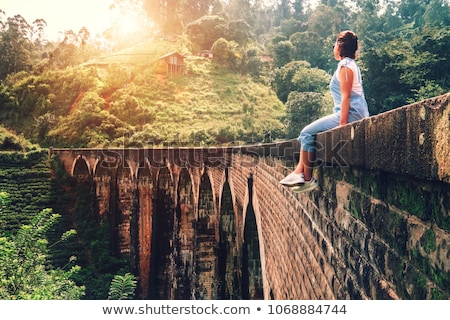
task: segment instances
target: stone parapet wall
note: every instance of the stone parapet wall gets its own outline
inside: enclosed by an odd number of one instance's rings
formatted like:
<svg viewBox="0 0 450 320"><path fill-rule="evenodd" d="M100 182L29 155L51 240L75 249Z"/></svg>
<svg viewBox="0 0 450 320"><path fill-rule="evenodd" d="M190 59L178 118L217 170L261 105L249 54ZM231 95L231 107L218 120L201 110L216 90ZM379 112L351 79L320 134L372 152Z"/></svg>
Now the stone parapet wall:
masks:
<svg viewBox="0 0 450 320"><path fill-rule="evenodd" d="M327 163L342 166L357 166L367 169L411 176L426 180L433 181L437 180L450 183L450 93L389 111L318 135L317 140L318 147L317 158Z"/></svg>

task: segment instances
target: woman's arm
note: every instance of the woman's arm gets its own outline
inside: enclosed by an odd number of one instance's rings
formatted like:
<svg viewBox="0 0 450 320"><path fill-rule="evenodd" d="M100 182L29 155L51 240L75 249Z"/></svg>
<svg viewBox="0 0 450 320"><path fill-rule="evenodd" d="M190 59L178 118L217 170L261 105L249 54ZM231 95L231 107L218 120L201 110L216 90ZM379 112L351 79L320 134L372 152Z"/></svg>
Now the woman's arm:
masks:
<svg viewBox="0 0 450 320"><path fill-rule="evenodd" d="M348 123L348 117L350 106L350 98L352 89L353 79L353 71L349 68L343 66L340 70L339 75L340 84L341 98L341 114L340 125L344 125Z"/></svg>

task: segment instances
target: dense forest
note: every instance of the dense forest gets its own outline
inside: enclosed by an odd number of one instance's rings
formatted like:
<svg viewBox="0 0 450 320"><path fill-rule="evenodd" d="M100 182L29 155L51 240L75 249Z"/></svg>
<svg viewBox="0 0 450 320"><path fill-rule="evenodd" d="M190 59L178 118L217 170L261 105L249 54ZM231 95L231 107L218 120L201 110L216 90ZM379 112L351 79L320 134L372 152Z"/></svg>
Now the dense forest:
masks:
<svg viewBox="0 0 450 320"><path fill-rule="evenodd" d="M111 8L126 13L133 12L140 27L138 31L125 34L119 30L121 21L111 21L111 26L99 35L93 35L86 27L79 30L62 30L63 38L57 42L46 39L46 20L27 21L20 15L11 16L0 8L0 182L0 299L81 299L130 298L135 284L133 277L125 273L127 262L108 254L107 225L100 227L88 203L77 203L74 198L89 198L89 190L78 189L62 169L51 172L46 147L160 146L237 144L289 139L297 136L302 126L332 109L328 84L336 63L332 55L332 46L338 33L349 28L359 35L358 62L363 73L365 93L372 115L450 91L450 2L446 0L311 0L115 0ZM160 70L158 60L171 51L183 55L185 64L182 74L168 74ZM213 59L203 58L198 54L204 50L212 51ZM83 224L76 231L72 230L75 221ZM55 214L46 207L52 207L62 215ZM13 271L11 265L21 265ZM70 255L76 251L77 260Z"/></svg>
<svg viewBox="0 0 450 320"><path fill-rule="evenodd" d="M218 144L255 141L261 142L269 132L273 139L294 138L302 125L331 109L327 86L335 65L331 47L339 31L353 29L360 37L359 63L363 71L365 91L372 115L449 91L450 9L448 0L423 1L419 0L377 1L357 0L340 1L332 0L318 2L286 0L280 1L215 0L199 1L154 1L116 0L111 8L127 13L134 12L141 26L137 32L123 35L116 20L102 35L91 35L88 29L64 30L61 42L50 42L45 37L46 22L42 19L30 22L18 15L9 18L6 12L0 12L0 120L2 125L43 146L91 146L122 145L133 146L169 144ZM174 50L186 57L186 67L183 76L169 77L158 72L158 58ZM215 56L212 60L201 58L197 54L202 50L211 50Z"/></svg>

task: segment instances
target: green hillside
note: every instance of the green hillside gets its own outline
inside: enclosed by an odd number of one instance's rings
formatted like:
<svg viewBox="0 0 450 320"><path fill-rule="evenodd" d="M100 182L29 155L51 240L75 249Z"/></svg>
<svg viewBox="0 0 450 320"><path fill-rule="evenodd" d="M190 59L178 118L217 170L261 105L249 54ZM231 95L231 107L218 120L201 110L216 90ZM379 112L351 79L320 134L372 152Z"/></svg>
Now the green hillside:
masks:
<svg viewBox="0 0 450 320"><path fill-rule="evenodd" d="M5 152L12 151L27 152L33 150L37 150L38 146L33 144L22 136L17 135L13 132L1 126L0 127L0 150Z"/></svg>
<svg viewBox="0 0 450 320"><path fill-rule="evenodd" d="M148 40L129 49L91 60L80 65L63 69L29 73L21 72L8 76L1 88L0 95L3 111L0 120L3 124L44 147L61 147L150 146L165 144L174 145L211 145L261 141L268 130L275 136L283 132L282 118L285 112L284 106L270 87L257 78L233 72L230 67L205 58L186 54L182 41L175 42L156 40ZM160 57L171 52L178 52L185 55L185 65L183 74L169 75L158 65Z"/></svg>

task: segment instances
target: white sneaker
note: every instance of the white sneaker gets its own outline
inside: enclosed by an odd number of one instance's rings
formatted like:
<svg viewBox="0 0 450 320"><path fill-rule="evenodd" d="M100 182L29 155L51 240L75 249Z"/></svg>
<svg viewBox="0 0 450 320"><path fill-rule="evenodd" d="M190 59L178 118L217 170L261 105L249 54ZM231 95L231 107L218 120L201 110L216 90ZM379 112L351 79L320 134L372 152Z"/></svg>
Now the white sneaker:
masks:
<svg viewBox="0 0 450 320"><path fill-rule="evenodd" d="M302 185L296 186L293 188L292 189L293 192L300 193L314 190L314 189L318 188L318 184L316 180L313 178L312 177L310 181L305 181Z"/></svg>
<svg viewBox="0 0 450 320"><path fill-rule="evenodd" d="M294 172L292 172L280 181L280 184L291 187L294 186L298 186L304 183L305 182L304 178L303 173L298 174Z"/></svg>

